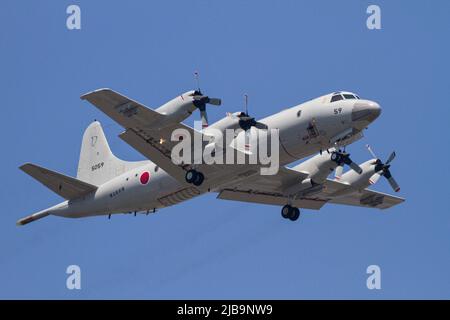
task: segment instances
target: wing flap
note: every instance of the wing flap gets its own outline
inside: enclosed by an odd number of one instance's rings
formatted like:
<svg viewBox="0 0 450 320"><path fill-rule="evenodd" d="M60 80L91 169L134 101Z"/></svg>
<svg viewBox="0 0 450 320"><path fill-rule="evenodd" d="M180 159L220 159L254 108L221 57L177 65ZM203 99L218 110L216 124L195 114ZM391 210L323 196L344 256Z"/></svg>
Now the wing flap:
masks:
<svg viewBox="0 0 450 320"><path fill-rule="evenodd" d="M261 192L274 193L278 193L283 194L285 190L293 185L302 181L308 177L308 174L307 174L285 167L280 166L278 172L274 175L264 175L256 174L241 182L237 183L232 182L224 186L224 189L254 190L257 190Z"/></svg>
<svg viewBox="0 0 450 320"><path fill-rule="evenodd" d="M405 201L405 199L380 192L375 191L366 189L361 192L359 192L340 197L329 200L329 203L348 205L364 207L382 209L386 209L399 204Z"/></svg>
<svg viewBox="0 0 450 320"><path fill-rule="evenodd" d="M50 170L31 163L27 163L19 167L20 169L44 185L51 190L67 200L69 200L81 197L96 190L97 187L79 180Z"/></svg>
<svg viewBox="0 0 450 320"><path fill-rule="evenodd" d="M227 200L256 203L262 204L283 206L287 203L288 198L279 194L274 194L264 193L256 191L248 192L250 191L234 190L229 190L225 189L220 192L217 198ZM292 200L291 204L296 207L301 208L317 210L321 208L326 202L325 200L315 199L308 199L304 198L302 199L298 199Z"/></svg>
<svg viewBox="0 0 450 320"><path fill-rule="evenodd" d="M354 190L352 191L349 185L328 179L325 183L325 191L319 196L321 197L328 198L329 203L348 205L372 208L386 209L401 203L406 199L388 194L368 189L361 190Z"/></svg>

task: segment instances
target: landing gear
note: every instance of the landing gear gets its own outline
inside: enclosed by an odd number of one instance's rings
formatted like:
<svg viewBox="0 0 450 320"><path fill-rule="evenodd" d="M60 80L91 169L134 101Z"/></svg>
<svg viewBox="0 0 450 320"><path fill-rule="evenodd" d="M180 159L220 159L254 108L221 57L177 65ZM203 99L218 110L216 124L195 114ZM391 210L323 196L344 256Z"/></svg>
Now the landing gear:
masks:
<svg viewBox="0 0 450 320"><path fill-rule="evenodd" d="M290 206L291 205L286 205L282 207L281 214L283 218L288 219L292 221L297 221L300 216L300 211L298 208Z"/></svg>
<svg viewBox="0 0 450 320"><path fill-rule="evenodd" d="M196 171L194 170L190 170L186 172L185 176L186 182L191 183L193 183L196 177Z"/></svg>
<svg viewBox="0 0 450 320"><path fill-rule="evenodd" d="M191 183L189 184L194 184L195 186L199 186L203 183L204 179L204 175L202 173L192 169L192 170L187 171L185 176L186 182Z"/></svg>
<svg viewBox="0 0 450 320"><path fill-rule="evenodd" d="M332 152L331 155L331 160L337 163L340 163L341 161L341 156L340 154L336 152Z"/></svg>
<svg viewBox="0 0 450 320"><path fill-rule="evenodd" d="M292 207L288 205L286 205L282 207L281 213L282 217L286 219L289 218L290 214L291 210L292 212Z"/></svg>
<svg viewBox="0 0 450 320"><path fill-rule="evenodd" d="M293 221L297 221L300 216L300 210L297 208L293 208L292 213L289 217L290 220Z"/></svg>
<svg viewBox="0 0 450 320"><path fill-rule="evenodd" d="M203 183L204 179L204 175L200 172L197 172L196 178L194 179L193 183L195 186L199 186Z"/></svg>

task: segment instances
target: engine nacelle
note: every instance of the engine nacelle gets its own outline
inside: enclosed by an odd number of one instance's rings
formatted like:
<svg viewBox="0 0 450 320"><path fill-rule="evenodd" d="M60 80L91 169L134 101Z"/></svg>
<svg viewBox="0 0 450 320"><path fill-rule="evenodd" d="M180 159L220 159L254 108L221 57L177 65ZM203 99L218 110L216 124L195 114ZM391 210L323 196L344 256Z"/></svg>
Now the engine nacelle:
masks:
<svg viewBox="0 0 450 320"><path fill-rule="evenodd" d="M338 164L335 161L331 160L331 153L335 150L330 148L329 153L325 151L321 154L319 154L307 160L292 168L293 169L300 172L307 173L309 179L311 179L314 183L319 184L323 183L329 175L329 174L335 170Z"/></svg>
<svg viewBox="0 0 450 320"><path fill-rule="evenodd" d="M221 132L225 132L226 129L230 129L235 130L239 128L240 128L239 121L239 115L243 113L241 112L235 112L234 114L228 115L220 120L209 126L209 128L212 128L220 130ZM208 128L204 131L207 132Z"/></svg>
<svg viewBox="0 0 450 320"><path fill-rule="evenodd" d="M366 188L375 183L377 178L372 178L376 172L376 167L375 163L377 159L371 159L359 165L363 171L359 174L351 170L348 171L341 176L337 181L350 185L353 189L357 190L361 190Z"/></svg>
<svg viewBox="0 0 450 320"><path fill-rule="evenodd" d="M166 116L164 123L160 126L164 127L173 123L181 122L190 116L196 109L196 107L193 102L194 100L193 98L195 91L191 90L171 100L160 107L156 111Z"/></svg>

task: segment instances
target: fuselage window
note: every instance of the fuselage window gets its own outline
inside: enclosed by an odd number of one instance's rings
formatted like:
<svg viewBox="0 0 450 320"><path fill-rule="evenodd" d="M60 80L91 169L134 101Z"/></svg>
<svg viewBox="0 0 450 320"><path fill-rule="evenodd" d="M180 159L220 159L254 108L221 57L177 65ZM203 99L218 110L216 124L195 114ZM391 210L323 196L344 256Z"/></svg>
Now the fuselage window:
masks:
<svg viewBox="0 0 450 320"><path fill-rule="evenodd" d="M331 101L332 102L338 101L343 99L343 97L339 94L337 95L332 96Z"/></svg>
<svg viewBox="0 0 450 320"><path fill-rule="evenodd" d="M297 117L300 117L301 115L301 111L300 109L297 113Z"/></svg>
<svg viewBox="0 0 450 320"><path fill-rule="evenodd" d="M157 172L159 168L160 167L156 166L154 168L154 172Z"/></svg>

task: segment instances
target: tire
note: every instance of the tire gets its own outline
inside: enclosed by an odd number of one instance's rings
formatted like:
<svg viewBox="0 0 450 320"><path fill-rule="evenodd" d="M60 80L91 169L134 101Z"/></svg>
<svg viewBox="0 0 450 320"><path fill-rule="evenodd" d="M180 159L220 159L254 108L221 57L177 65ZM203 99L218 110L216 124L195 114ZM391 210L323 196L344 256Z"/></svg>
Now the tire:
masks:
<svg viewBox="0 0 450 320"><path fill-rule="evenodd" d="M284 219L288 219L289 218L291 214L292 208L290 205L287 205L283 206L281 210L281 214Z"/></svg>
<svg viewBox="0 0 450 320"><path fill-rule="evenodd" d="M196 180L198 175L196 171L194 170L190 170L186 172L185 177L186 182L191 183L192 183Z"/></svg>
<svg viewBox="0 0 450 320"><path fill-rule="evenodd" d="M297 208L292 208L291 215L290 213L289 219L292 221L297 221L300 216L300 210Z"/></svg>
<svg viewBox="0 0 450 320"><path fill-rule="evenodd" d="M204 175L200 172L197 172L195 179L194 179L193 183L195 186L199 186L203 183L204 179Z"/></svg>
<svg viewBox="0 0 450 320"><path fill-rule="evenodd" d="M338 160L338 154L336 152L332 152L331 155L331 160L335 162L339 161Z"/></svg>

